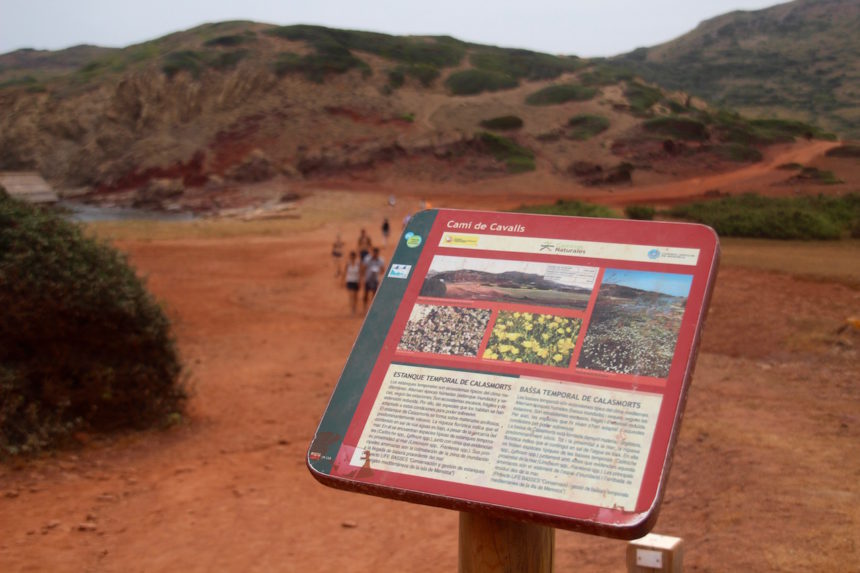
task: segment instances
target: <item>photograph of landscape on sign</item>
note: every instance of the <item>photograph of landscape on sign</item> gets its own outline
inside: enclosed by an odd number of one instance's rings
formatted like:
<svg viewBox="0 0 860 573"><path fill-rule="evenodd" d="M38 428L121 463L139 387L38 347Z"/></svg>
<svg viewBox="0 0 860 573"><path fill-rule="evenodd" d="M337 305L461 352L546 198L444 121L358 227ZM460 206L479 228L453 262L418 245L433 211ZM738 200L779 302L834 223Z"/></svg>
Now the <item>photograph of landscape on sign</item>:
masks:
<svg viewBox="0 0 860 573"><path fill-rule="evenodd" d="M577 365L581 368L617 373L664 378L668 376L693 275L606 269Z"/></svg>
<svg viewBox="0 0 860 573"><path fill-rule="evenodd" d="M485 359L503 360L522 363L564 367L569 367L572 352L582 323L581 319L526 312L518 312L500 311L494 326L487 347L482 356Z"/></svg>
<svg viewBox="0 0 860 573"><path fill-rule="evenodd" d="M411 313L398 346L398 350L416 352L476 357L492 312L488 309L462 308L463 307L416 304Z"/></svg>
<svg viewBox="0 0 860 573"><path fill-rule="evenodd" d="M585 310L591 295L598 269L593 267L552 264L529 261L518 261L446 256L441 255L434 257L420 292L420 296L429 297L525 304Z"/></svg>

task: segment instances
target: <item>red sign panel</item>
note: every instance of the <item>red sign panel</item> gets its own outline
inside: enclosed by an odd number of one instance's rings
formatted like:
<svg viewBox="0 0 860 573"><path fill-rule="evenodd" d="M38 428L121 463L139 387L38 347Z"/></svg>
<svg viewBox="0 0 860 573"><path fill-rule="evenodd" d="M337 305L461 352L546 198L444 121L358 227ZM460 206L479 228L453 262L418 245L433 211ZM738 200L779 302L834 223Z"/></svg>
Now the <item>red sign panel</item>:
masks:
<svg viewBox="0 0 860 573"><path fill-rule="evenodd" d="M656 520L720 251L712 229L698 225L432 209L418 214L406 229L308 453L308 464L314 476L326 485L455 509L478 511L615 537L632 538L645 534Z"/></svg>

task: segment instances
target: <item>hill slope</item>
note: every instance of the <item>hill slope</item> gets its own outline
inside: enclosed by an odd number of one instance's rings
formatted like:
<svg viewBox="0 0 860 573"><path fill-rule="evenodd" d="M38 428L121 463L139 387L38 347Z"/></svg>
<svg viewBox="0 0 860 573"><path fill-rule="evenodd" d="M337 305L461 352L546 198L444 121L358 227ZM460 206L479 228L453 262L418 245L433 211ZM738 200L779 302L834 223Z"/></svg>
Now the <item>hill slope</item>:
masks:
<svg viewBox="0 0 860 573"><path fill-rule="evenodd" d="M356 178L373 182L385 178L438 183L504 177L535 170L572 187L657 183L696 173L726 170L761 157L759 148L772 143L822 135L810 126L787 122L751 122L731 113L714 113L684 94L665 92L603 63L462 42L449 37L403 37L309 26L279 26L249 22L214 23L122 49L96 51L90 60L79 49L0 56L4 77L0 94L0 169L37 169L58 186L83 186L87 192L138 205L200 209L217 208L212 197L236 183L256 182L279 176L297 179ZM197 204L183 198L184 188L206 188Z"/></svg>
<svg viewBox="0 0 860 573"><path fill-rule="evenodd" d="M758 11L736 11L703 22L693 31L670 42L651 48L642 48L614 59L627 65L638 74L667 88L683 90L716 104L732 108L754 116L795 118L812 122L851 138L860 138L860 0L798 0Z"/></svg>

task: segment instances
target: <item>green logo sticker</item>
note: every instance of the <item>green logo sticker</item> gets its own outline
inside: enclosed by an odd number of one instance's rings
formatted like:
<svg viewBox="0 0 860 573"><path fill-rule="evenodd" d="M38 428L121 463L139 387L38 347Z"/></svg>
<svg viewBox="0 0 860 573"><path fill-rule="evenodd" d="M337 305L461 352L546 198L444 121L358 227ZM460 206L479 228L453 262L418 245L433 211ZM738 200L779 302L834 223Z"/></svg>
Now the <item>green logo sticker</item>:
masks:
<svg viewBox="0 0 860 573"><path fill-rule="evenodd" d="M422 244L422 239L420 235L414 234L409 234L408 232L406 239L406 245L411 248L417 247Z"/></svg>

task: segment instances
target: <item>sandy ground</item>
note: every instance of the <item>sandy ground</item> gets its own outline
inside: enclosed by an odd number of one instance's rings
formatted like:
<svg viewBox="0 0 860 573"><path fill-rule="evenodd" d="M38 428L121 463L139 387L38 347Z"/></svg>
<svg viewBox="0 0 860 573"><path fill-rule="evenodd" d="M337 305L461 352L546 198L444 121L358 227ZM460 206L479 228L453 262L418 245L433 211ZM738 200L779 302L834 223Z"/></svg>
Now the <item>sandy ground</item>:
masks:
<svg viewBox="0 0 860 573"><path fill-rule="evenodd" d="M362 321L349 313L346 294L336 283L328 247L338 231L351 243L364 223L376 239L382 216L390 216L397 232L402 215L417 204L417 195L386 207L384 194L319 192L306 203L303 219L249 226L242 237L233 227L155 226L150 238L117 240L171 313L194 393L186 423L174 428L107 438L88 438L80 449L0 467L0 571L265 571L434 572L456 570L458 516L454 512L332 490L315 482L305 467L304 454ZM854 247L817 251L848 275L777 262L789 259L783 246L765 245L756 252L792 272L765 270L745 254L748 244L726 242L726 262L721 269L661 515L654 531L685 538L685 571L859 571L860 532L860 332L842 328L847 317L860 315L860 260ZM624 572L625 542L557 531L555 571ZM433 197L434 206L468 204L448 196Z"/></svg>

